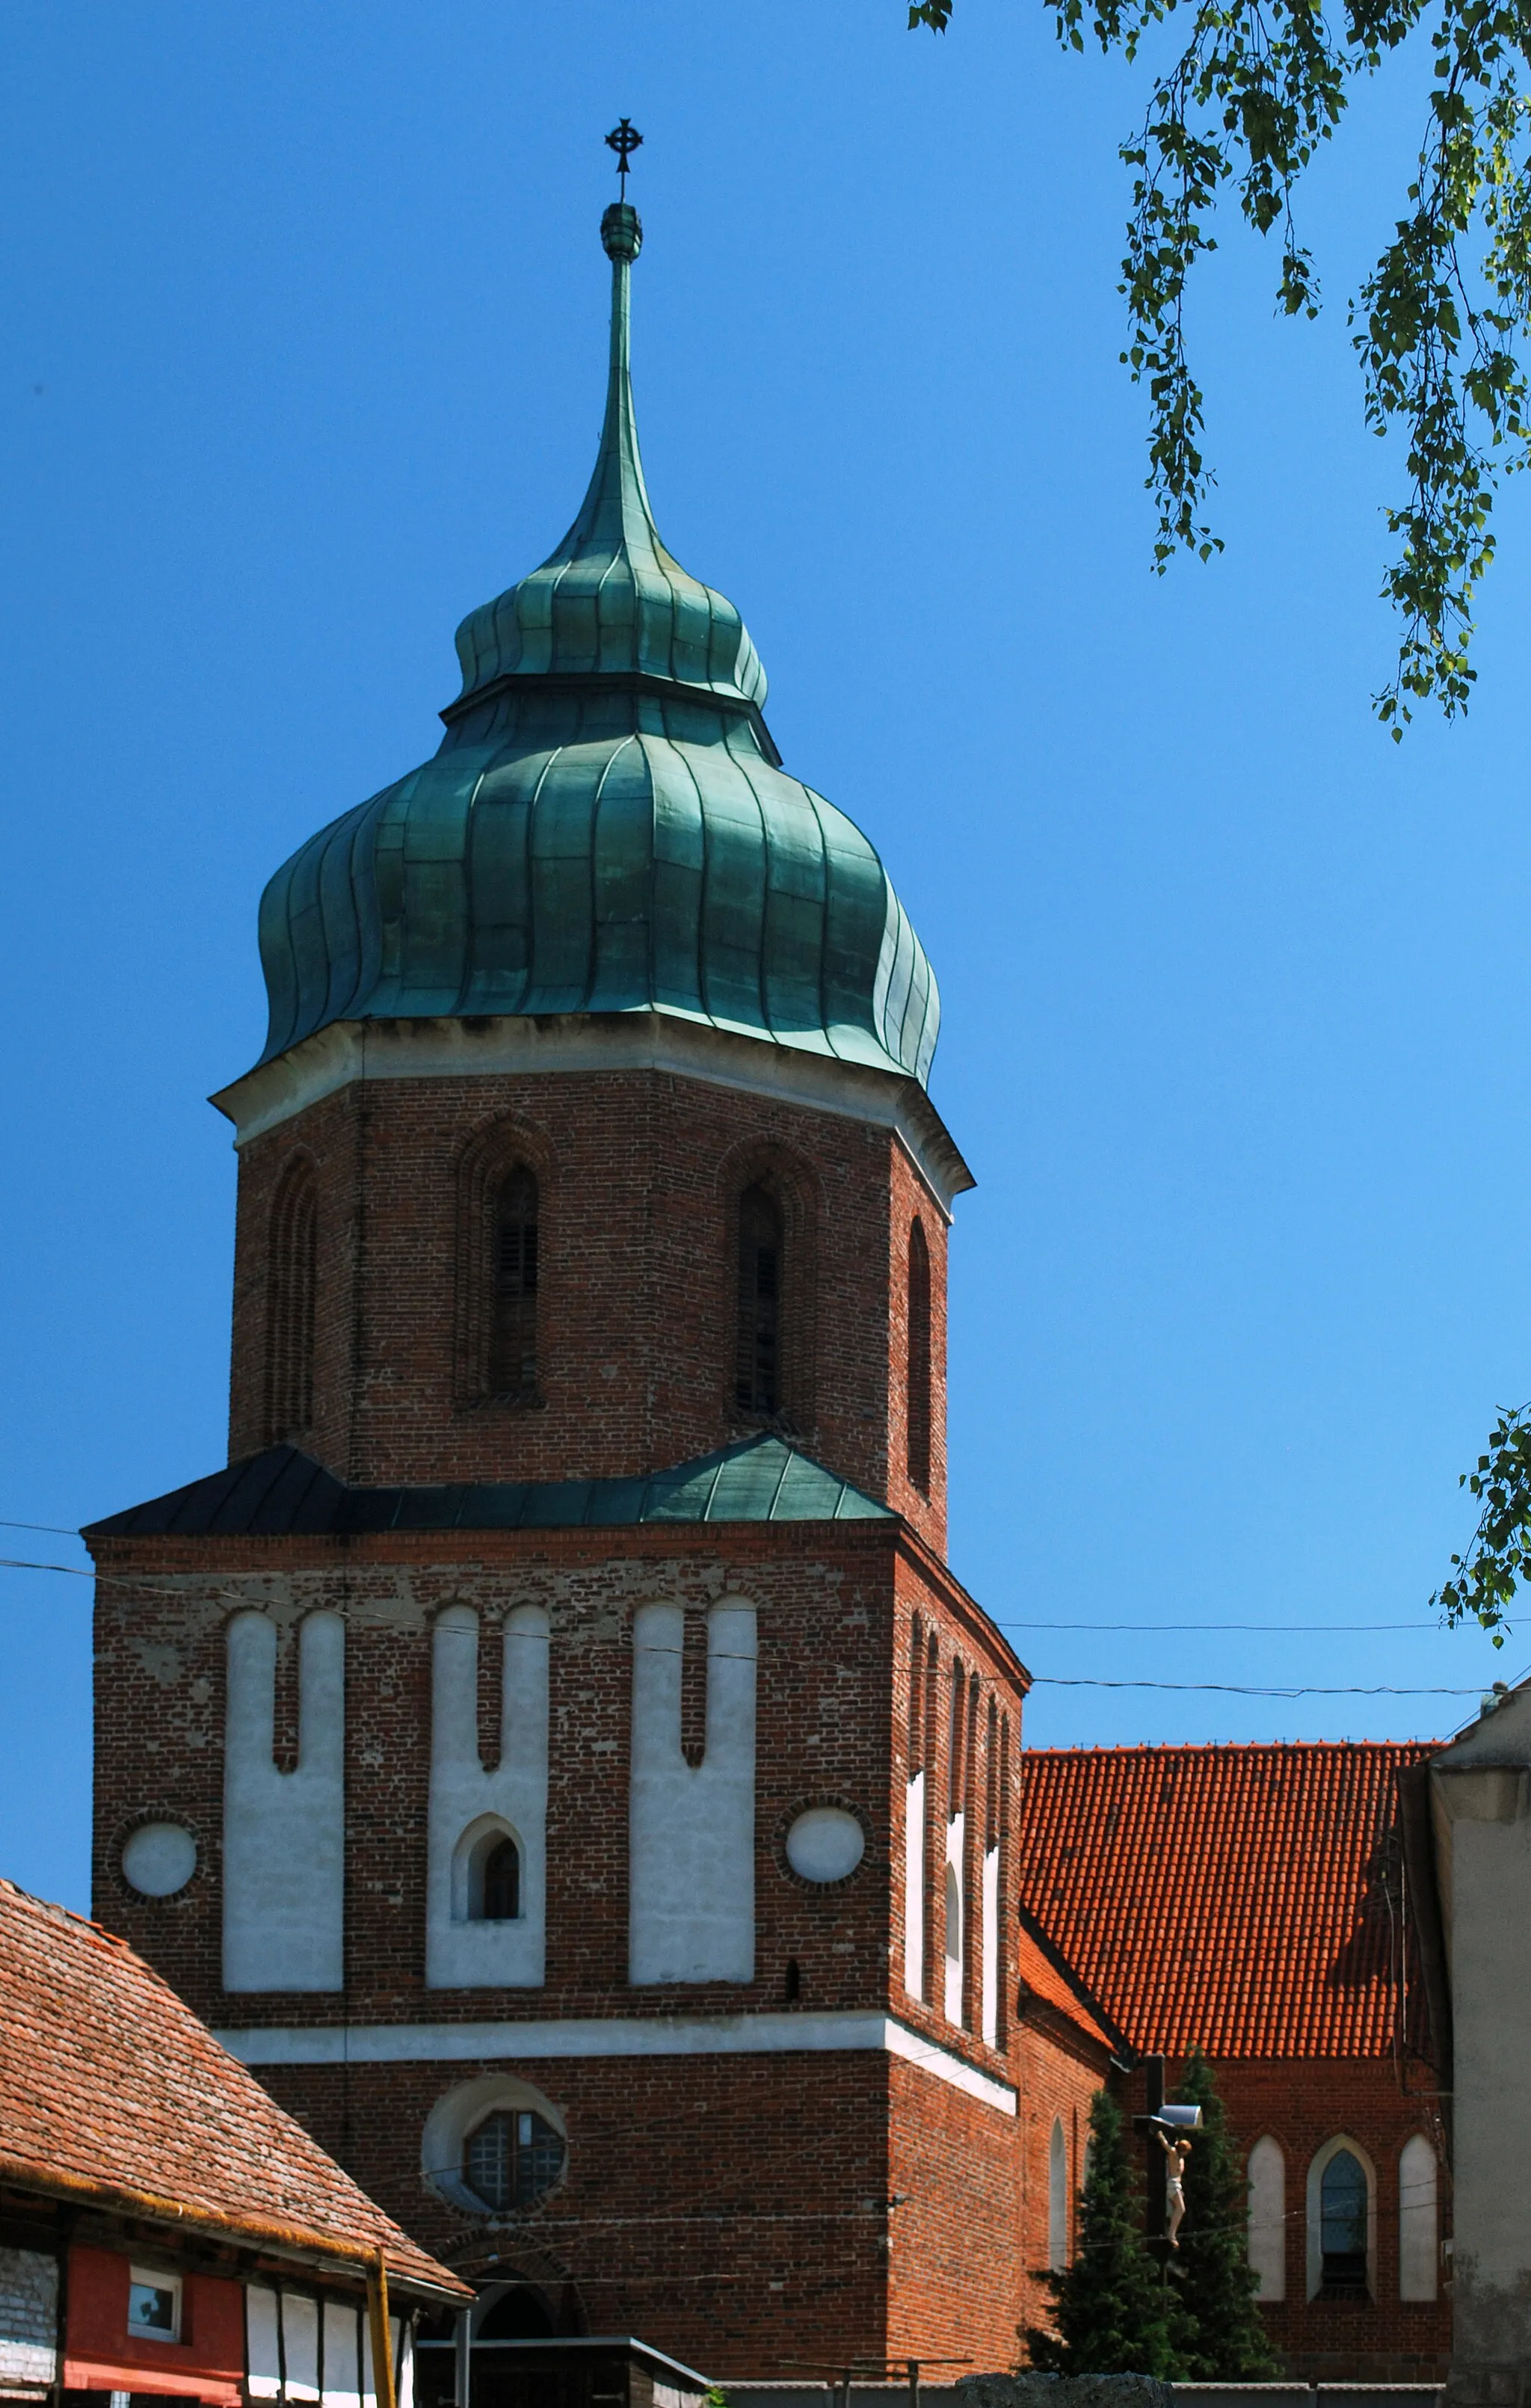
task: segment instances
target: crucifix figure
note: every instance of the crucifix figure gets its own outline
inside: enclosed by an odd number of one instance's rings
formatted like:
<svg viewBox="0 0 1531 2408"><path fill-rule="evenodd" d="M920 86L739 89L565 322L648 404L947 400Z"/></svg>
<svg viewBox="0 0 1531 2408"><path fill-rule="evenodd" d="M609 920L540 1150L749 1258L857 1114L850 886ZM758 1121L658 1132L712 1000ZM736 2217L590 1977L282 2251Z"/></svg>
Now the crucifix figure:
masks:
<svg viewBox="0 0 1531 2408"><path fill-rule="evenodd" d="M618 154L618 166L621 198L625 201L625 181L631 155L642 143L643 137L627 118L623 117L617 127L605 137L607 145Z"/></svg>
<svg viewBox="0 0 1531 2408"><path fill-rule="evenodd" d="M1185 2214L1186 2205L1183 2186L1184 2172L1191 2151L1190 2139L1177 2138L1173 2142L1161 2130L1157 2136L1167 2159L1166 2186L1166 2228L1170 2247L1178 2249L1178 2233Z"/></svg>

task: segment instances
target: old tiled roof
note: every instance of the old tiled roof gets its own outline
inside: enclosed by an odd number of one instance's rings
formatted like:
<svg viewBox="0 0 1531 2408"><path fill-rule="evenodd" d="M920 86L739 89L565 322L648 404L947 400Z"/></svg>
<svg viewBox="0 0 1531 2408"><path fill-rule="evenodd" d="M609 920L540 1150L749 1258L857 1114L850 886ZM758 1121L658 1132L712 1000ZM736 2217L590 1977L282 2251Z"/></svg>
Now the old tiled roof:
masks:
<svg viewBox="0 0 1531 2408"><path fill-rule="evenodd" d="M1112 2054L1121 2055L1123 2045L1084 1994L1081 1985L1070 1980L1023 1914L1018 1932L1017 1970L1022 1992L1030 1994L1046 2008L1068 2020L1077 2029Z"/></svg>
<svg viewBox="0 0 1531 2408"><path fill-rule="evenodd" d="M408 2238L219 2043L175 1993L133 1951L100 1927L0 1880L0 2172L7 2179L153 2214L146 2200L260 2247L340 2246L357 2261L383 2248L393 2278L438 2292L463 2290L459 2282Z"/></svg>
<svg viewBox="0 0 1531 2408"><path fill-rule="evenodd" d="M349 1487L303 1453L280 1445L87 1527L86 1537L160 1535L276 1535L454 1529L466 1531L634 1526L645 1524L892 1519L891 1512L791 1444L766 1433L644 1478L607 1478L552 1483L478 1483L414 1488Z"/></svg>
<svg viewBox="0 0 1531 2408"><path fill-rule="evenodd" d="M1406 1928L1397 1777L1433 1752L1426 1744L1310 1743L1023 1752L1017 1887L1025 1908L1135 2048L1181 2056L1199 2043L1213 2057L1377 2057L1390 2053L1398 2018L1400 1946L1408 1948L1409 1990L1417 1985Z"/></svg>

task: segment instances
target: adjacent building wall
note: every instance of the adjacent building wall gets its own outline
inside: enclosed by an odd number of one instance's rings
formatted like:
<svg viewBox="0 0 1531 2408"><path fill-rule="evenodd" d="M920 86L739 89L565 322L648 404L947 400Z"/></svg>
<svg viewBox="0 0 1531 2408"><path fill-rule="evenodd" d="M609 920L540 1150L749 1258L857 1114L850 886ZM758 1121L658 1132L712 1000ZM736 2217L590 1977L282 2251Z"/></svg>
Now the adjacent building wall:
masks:
<svg viewBox="0 0 1531 2408"><path fill-rule="evenodd" d="M1527 2025L1531 2011L1531 1693L1523 1688L1434 1759L1431 1782L1439 1887L1450 1976L1453 2048L1454 2337L1452 2396L1461 2403L1519 2402L1531 2380L1531 2214L1526 2178L1531 2160L1531 2085L1527 2079Z"/></svg>

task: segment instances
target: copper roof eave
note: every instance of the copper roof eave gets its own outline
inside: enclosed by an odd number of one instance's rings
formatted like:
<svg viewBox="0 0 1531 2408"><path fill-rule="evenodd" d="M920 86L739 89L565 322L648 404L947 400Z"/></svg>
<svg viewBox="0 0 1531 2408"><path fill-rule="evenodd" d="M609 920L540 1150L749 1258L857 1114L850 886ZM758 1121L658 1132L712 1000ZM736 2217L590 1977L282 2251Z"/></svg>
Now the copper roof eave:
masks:
<svg viewBox="0 0 1531 2408"><path fill-rule="evenodd" d="M710 686L640 670L505 671L442 708L437 716L450 728L480 707L508 694L545 689L562 693L623 693L697 704L748 721L770 766L780 768L784 764L758 704L743 695Z"/></svg>
<svg viewBox="0 0 1531 2408"><path fill-rule="evenodd" d="M400 2262L386 2241L361 2245L336 2240L311 2228L188 2204L129 2186L74 2175L0 2152L0 2181L40 2196L89 2204L238 2243L242 2241L266 2254L290 2255L307 2264L318 2259L364 2281L374 2272L379 2248L387 2263L390 2283L398 2290L431 2299L472 2298L471 2286L450 2278L444 2283L433 2282Z"/></svg>

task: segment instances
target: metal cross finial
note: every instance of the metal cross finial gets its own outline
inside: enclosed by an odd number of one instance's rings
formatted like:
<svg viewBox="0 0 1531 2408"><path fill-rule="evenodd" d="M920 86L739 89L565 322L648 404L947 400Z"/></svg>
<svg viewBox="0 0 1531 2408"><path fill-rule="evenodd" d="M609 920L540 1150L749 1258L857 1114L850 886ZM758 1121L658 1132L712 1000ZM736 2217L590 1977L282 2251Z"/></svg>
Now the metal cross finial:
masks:
<svg viewBox="0 0 1531 2408"><path fill-rule="evenodd" d="M642 143L643 137L627 118L623 117L617 127L605 137L607 145L618 154L621 198L625 201L625 180L629 168L630 156Z"/></svg>

